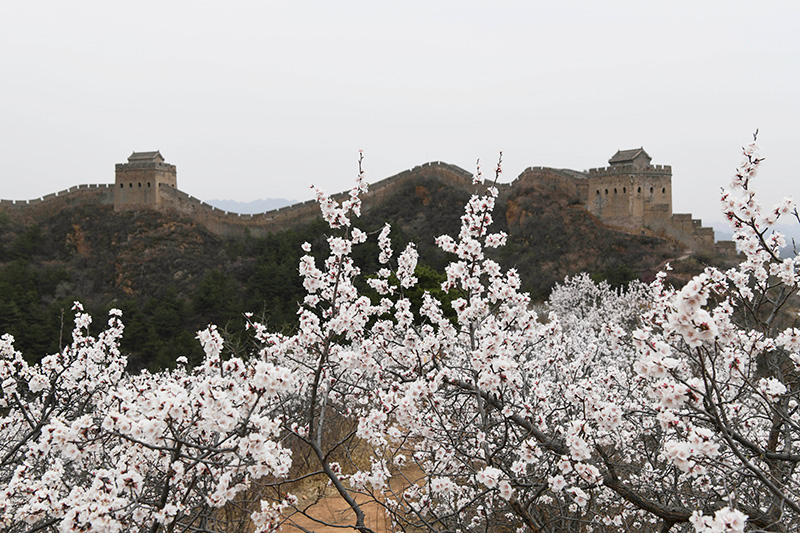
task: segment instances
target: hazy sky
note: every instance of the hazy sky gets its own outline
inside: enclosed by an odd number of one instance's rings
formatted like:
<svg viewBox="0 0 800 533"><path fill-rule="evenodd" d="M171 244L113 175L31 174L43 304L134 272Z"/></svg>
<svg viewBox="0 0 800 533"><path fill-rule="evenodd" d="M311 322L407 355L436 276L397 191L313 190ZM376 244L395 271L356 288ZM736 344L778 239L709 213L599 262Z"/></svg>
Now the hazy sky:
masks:
<svg viewBox="0 0 800 533"><path fill-rule="evenodd" d="M352 2L348 1L258 2L161 1L157 2L59 1L2 2L0 19L0 198L30 199L80 183L113 183L114 163L125 162L132 151L158 150L177 167L179 188L201 199L310 198L309 183L334 193L351 187L359 149L363 149L368 180L376 181L427 161L443 160L473 171L479 157L487 175L502 148L507 182L531 164L582 169L606 165L616 150L644 146L656 163L673 165L674 210L718 220L717 195L739 161L739 149L757 127L766 160L758 187L771 202L791 193L800 201L800 89L800 2L676 1L497 2L457 1Z"/></svg>

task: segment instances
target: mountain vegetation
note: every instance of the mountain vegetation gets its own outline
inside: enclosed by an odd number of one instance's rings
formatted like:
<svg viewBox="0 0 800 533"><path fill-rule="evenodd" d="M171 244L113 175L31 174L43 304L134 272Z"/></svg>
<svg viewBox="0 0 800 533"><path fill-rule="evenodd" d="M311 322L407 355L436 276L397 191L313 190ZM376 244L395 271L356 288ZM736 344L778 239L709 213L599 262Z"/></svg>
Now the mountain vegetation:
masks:
<svg viewBox="0 0 800 533"><path fill-rule="evenodd" d="M258 238L222 239L187 217L168 212L147 211L114 212L110 205L69 207L36 220L18 220L0 211L0 330L14 335L17 347L26 355L53 353L64 343L64 317L77 299L93 314L102 315L114 306L124 311L126 330L121 347L129 356L129 370L170 367L180 354L195 362L203 355L194 333L212 323L231 331L242 331L244 310L251 312L274 328L289 331L297 326L297 305L305 295L297 271L303 242L310 242L315 250L324 250L327 228L318 216L286 230ZM566 275L585 271L618 287L633 279L649 281L663 264L680 256L683 251L670 241L618 232L600 225L567 191L529 186L503 192L497 200L496 226L509 234L508 243L492 256L505 268L516 268L522 275L523 289L541 302ZM386 221L393 226L392 239L396 249L414 241L426 263L418 265L419 291L439 289L448 257L433 242L438 235L458 233L460 212L470 194L432 176L407 179L378 203L365 203L361 227L377 233ZM377 269L378 245L373 237L353 253L368 272ZM695 273L710 257L688 258L675 272Z"/></svg>

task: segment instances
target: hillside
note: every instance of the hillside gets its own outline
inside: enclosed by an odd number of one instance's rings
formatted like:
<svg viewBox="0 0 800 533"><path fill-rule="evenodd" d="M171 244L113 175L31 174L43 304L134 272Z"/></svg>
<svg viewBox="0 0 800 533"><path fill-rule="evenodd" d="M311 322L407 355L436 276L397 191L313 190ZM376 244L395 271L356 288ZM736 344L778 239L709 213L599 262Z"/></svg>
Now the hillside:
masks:
<svg viewBox="0 0 800 533"><path fill-rule="evenodd" d="M69 331L72 301L80 300L99 318L112 306L123 309L127 329L123 346L131 355L131 369L170 365L178 355L200 356L193 332L211 322L236 332L241 331L243 311L252 311L275 327L293 328L297 303L304 295L297 271L301 243L309 240L320 255L325 249L326 230L318 216L307 216L289 229L260 237L222 238L186 216L167 211L138 211L114 212L111 205L75 205L24 222L0 211L0 331L14 334L17 347L31 359L58 349L63 311L65 331ZM497 251L496 259L504 266L518 268L526 288L537 300L545 297L555 282L583 270L618 284L634 278L650 279L665 261L681 256L682 250L670 241L616 232L599 224L579 203L571 190L531 182L502 188L495 214L495 226L510 233L508 246ZM392 224L396 251L412 240L418 244L428 287L436 288L443 279L439 273L449 259L432 244L437 235L458 233L460 215L471 188L440 174L442 169L430 168L400 180L367 199L359 227L371 233L380 229L385 220ZM378 252L374 236L354 254L366 274L375 270Z"/></svg>

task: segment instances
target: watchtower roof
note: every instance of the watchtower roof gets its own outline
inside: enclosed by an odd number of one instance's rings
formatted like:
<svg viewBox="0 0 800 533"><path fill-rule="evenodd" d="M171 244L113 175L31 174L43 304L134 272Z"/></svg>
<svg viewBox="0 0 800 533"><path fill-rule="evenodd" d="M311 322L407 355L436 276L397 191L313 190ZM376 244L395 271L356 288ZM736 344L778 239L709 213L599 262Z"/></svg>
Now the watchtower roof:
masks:
<svg viewBox="0 0 800 533"><path fill-rule="evenodd" d="M128 163L141 162L152 162L163 163L165 160L159 151L150 151L148 152L133 152L128 158Z"/></svg>
<svg viewBox="0 0 800 533"><path fill-rule="evenodd" d="M630 163L642 155L649 161L651 158L642 147L636 149L620 150L609 160L609 164L613 165L618 164Z"/></svg>

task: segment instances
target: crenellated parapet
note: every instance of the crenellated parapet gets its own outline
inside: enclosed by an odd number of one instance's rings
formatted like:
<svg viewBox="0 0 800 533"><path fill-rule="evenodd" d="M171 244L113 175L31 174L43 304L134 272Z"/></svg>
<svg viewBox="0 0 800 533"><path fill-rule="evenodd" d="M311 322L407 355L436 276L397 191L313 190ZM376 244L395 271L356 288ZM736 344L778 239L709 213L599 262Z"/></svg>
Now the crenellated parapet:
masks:
<svg viewBox="0 0 800 533"><path fill-rule="evenodd" d="M497 184L500 191L535 187L556 191L560 198L566 195L567 205L581 204L602 223L629 233L652 235L672 239L694 248L714 247L714 232L689 214L673 214L671 192L672 169L670 165L652 165L646 152L640 148L618 152L609 161L609 166L582 171L535 166L527 167L511 184ZM115 211L151 209L181 213L220 236L237 237L247 234L258 236L304 223L320 214L315 199L257 214L232 213L214 207L179 190L175 165L166 163L159 152L134 152L125 163L115 165L115 184L81 185L31 200L0 200L0 210L31 220L51 214L61 208L76 205L113 205ZM454 165L437 161L423 164L370 184L368 192L362 196L364 212L388 198L412 179L434 179L438 182L471 193L476 191L472 173ZM348 191L330 195L339 202L348 198Z"/></svg>
<svg viewBox="0 0 800 533"><path fill-rule="evenodd" d="M149 169L175 174L176 172L176 166L168 163L155 161L156 162L147 162L136 161L128 163L119 163L115 164L115 172L123 172L129 170L140 170Z"/></svg>
<svg viewBox="0 0 800 533"><path fill-rule="evenodd" d="M160 209L174 211L190 217L216 234L228 237L238 237L248 233L254 236L261 236L306 222L319 214L319 208L315 199L256 214L241 214L228 212L214 207L175 188L161 184L159 191L161 198ZM402 172L398 174L370 184L368 192L361 197L364 211L369 209L370 204L379 202L391 194L408 179L435 175L437 179L457 188L473 189L472 174L456 166L441 162L430 162ZM341 201L348 199L348 191L330 195L334 200Z"/></svg>
<svg viewBox="0 0 800 533"><path fill-rule="evenodd" d="M604 167L592 168L587 171L589 178L614 175L627 174L647 175L658 176L666 176L671 177L672 173L672 169L671 165L648 165L643 168L637 168L632 164L619 164Z"/></svg>
<svg viewBox="0 0 800 533"><path fill-rule="evenodd" d="M81 205L109 205L113 204L114 195L113 186L109 184L83 184L71 187L67 189L38 198L26 200L0 200L0 210L8 212L18 218L30 220L53 213L63 208Z"/></svg>

